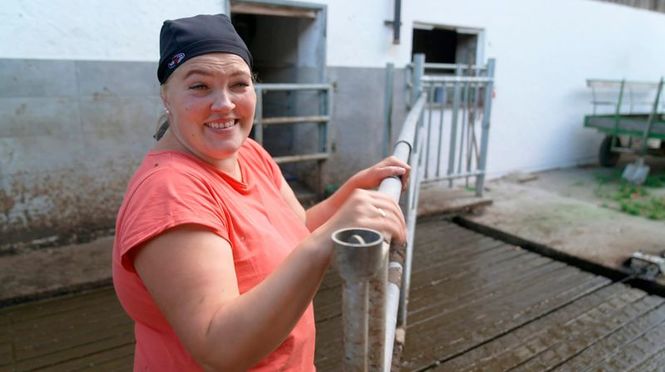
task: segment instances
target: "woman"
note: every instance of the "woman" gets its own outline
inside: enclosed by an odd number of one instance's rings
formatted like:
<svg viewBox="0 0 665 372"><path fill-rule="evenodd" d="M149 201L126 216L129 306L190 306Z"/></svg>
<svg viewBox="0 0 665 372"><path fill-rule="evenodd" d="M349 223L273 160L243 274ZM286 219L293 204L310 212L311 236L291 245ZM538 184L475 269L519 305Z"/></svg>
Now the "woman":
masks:
<svg viewBox="0 0 665 372"><path fill-rule="evenodd" d="M341 228L357 226L375 229L402 242L406 240L404 219L398 205L387 197L369 189L375 188L384 177L395 176L408 177L409 166L396 159L389 158L353 176L331 197L305 212L273 160L257 143L248 138L252 125L256 99L251 72L251 55L225 15L202 15L163 23L160 38L160 61L158 71L162 98L168 117L169 129L148 154L131 180L117 219L113 259L114 286L122 305L135 322L136 347L134 369L142 371L253 370L314 371L314 319L311 301L330 262L332 251L331 234Z"/></svg>

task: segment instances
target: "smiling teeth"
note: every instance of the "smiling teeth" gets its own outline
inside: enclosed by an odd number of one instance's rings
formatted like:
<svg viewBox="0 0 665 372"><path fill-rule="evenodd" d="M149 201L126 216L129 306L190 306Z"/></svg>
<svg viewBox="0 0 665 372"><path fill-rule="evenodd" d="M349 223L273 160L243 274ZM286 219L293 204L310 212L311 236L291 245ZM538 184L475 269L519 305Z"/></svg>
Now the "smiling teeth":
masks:
<svg viewBox="0 0 665 372"><path fill-rule="evenodd" d="M218 129L227 128L234 126L235 122L235 120L228 120L230 121L222 122L215 122L207 123L208 126L214 129Z"/></svg>

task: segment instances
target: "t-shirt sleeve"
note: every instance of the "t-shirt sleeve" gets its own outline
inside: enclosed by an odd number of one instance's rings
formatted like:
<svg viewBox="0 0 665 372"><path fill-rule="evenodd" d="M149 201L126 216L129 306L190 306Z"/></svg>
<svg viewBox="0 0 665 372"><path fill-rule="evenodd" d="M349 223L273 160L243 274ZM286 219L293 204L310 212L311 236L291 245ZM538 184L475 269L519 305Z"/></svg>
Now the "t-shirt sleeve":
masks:
<svg viewBox="0 0 665 372"><path fill-rule="evenodd" d="M149 174L137 185L130 196L122 213L122 220L118 227L119 246L122 263L126 269L134 271L130 253L139 248L149 240L174 227L187 224L196 224L208 229L223 238L229 240L226 220L220 201L216 200L205 181L179 170L164 168Z"/></svg>

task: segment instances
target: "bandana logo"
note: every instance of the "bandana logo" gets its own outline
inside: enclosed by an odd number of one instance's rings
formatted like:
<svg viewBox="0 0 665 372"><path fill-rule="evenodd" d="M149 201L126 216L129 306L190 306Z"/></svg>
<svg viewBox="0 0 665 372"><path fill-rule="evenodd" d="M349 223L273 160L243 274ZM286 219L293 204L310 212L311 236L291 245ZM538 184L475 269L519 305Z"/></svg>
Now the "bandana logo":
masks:
<svg viewBox="0 0 665 372"><path fill-rule="evenodd" d="M175 55L174 55L171 60L168 64L167 66L169 69L173 69L180 64L185 57L185 54L183 53L179 53Z"/></svg>

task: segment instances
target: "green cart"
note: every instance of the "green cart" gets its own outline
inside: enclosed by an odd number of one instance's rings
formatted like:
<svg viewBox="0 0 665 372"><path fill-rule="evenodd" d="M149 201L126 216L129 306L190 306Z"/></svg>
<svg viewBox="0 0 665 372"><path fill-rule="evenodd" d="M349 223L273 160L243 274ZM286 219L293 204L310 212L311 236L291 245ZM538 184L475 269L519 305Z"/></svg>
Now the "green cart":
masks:
<svg viewBox="0 0 665 372"><path fill-rule="evenodd" d="M641 82L621 80L587 80L587 86L592 89L593 101L593 114L585 116L584 127L594 128L605 135L599 150L599 162L602 166L611 167L616 165L622 153L635 153L642 159L646 155L665 156L665 111L661 96L663 88L663 78L658 82Z"/></svg>

